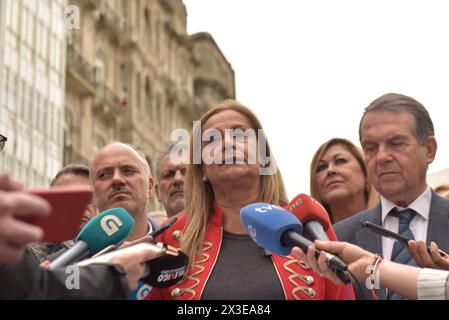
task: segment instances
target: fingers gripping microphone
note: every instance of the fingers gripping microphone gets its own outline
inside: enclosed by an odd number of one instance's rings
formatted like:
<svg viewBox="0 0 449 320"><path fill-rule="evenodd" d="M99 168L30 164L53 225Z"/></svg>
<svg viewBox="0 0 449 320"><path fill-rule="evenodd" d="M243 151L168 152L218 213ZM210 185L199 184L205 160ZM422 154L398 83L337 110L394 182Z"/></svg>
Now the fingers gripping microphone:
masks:
<svg viewBox="0 0 449 320"><path fill-rule="evenodd" d="M169 287L179 281L187 271L188 259L187 255L175 248L170 246L156 245L152 243L140 243L135 245L117 250L86 260L77 263L78 266L84 266L101 263L106 264L111 263L114 257L127 254L137 253L144 250L152 252L152 258L145 262L145 267L144 274L141 280L144 283L152 287L159 288ZM143 290L152 291L148 286L143 288ZM144 296L141 292L139 295Z"/></svg>
<svg viewBox="0 0 449 320"><path fill-rule="evenodd" d="M52 262L49 268L50 270L69 265L88 257L94 255L105 248L111 245L119 245L128 237L134 226L135 222L129 213L124 208L112 208L101 213L90 220L83 228L77 237L75 245Z"/></svg>
<svg viewBox="0 0 449 320"><path fill-rule="evenodd" d="M282 256L288 255L291 251L293 246L297 246L307 252L309 246L315 246L312 242L300 235L302 228L301 222L293 215L289 212L279 207L265 203L256 203L243 207L240 212L242 222L246 230L252 239L262 247ZM340 279L345 283L349 283L349 277L346 276L347 265L337 257L331 254L326 253L329 266L336 271ZM318 248L314 254L318 258L321 252Z"/></svg>
<svg viewBox="0 0 449 320"><path fill-rule="evenodd" d="M335 233L333 232L332 227L329 231L331 224L328 213L322 205L315 199L305 194L300 194L291 201L287 207L287 210L294 214L303 224L303 232L304 236L313 241L317 239L323 241L329 241L328 233L336 239Z"/></svg>

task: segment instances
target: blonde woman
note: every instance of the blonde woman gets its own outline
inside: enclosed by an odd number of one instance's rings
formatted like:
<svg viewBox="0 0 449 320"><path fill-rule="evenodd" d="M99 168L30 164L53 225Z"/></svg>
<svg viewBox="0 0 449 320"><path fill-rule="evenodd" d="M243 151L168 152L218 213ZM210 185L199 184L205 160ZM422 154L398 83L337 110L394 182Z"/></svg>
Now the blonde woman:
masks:
<svg viewBox="0 0 449 320"><path fill-rule="evenodd" d="M188 273L182 281L166 289L153 289L148 298L153 299L252 299L271 300L294 299L353 299L352 286L339 286L323 278L313 271L303 262L291 256L284 257L264 251L247 235L240 219L240 209L249 204L257 202L267 202L284 207L288 202L280 172L276 169L269 147L264 138L261 124L255 115L247 108L233 100L226 100L202 116L199 125L194 129L190 146L190 163L187 170L186 185L186 213L166 232L158 240L176 247L181 247L190 259ZM193 146L202 136L201 146ZM198 162L198 154L202 156Z"/></svg>
<svg viewBox="0 0 449 320"><path fill-rule="evenodd" d="M310 188L311 196L318 200L328 211L332 223L336 223L357 213L365 210L375 205L379 200L379 196L367 179L367 169L361 152L353 143L348 140L340 138L333 138L320 146L316 152L311 163L310 180Z"/></svg>

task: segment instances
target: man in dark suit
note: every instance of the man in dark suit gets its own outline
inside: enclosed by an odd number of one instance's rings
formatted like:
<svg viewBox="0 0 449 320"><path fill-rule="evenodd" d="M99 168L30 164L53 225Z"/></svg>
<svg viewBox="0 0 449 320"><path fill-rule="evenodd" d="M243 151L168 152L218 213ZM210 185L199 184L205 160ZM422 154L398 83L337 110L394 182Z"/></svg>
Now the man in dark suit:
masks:
<svg viewBox="0 0 449 320"><path fill-rule="evenodd" d="M428 243L434 240L443 251L449 250L449 201L438 196L426 183L426 173L429 165L434 159L437 147L432 120L424 106L413 98L398 94L390 93L377 98L366 108L359 127L359 137L365 156L369 178L382 197L378 205L340 222L334 226L338 239L352 243L372 252L383 254L386 259L405 264L415 265L416 263L403 245L369 231L361 224L365 221L369 221L395 232L416 240L422 240ZM391 291L387 292L381 288L378 293L379 298L396 299L401 297ZM369 296L368 288L364 288L364 292L355 293L359 299Z"/></svg>

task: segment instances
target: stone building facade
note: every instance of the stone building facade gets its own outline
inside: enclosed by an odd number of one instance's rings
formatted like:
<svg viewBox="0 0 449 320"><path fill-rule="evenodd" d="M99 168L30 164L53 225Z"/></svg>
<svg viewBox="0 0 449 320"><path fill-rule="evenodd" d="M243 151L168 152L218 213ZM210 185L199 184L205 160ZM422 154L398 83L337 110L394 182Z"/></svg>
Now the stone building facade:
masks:
<svg viewBox="0 0 449 320"><path fill-rule="evenodd" d="M66 0L1 0L0 5L0 132L9 138L0 158L0 171L8 172L12 176L22 181L29 187L47 186L52 177L61 167L63 163L64 94L65 90L65 50L66 42L65 13Z"/></svg>
<svg viewBox="0 0 449 320"><path fill-rule="evenodd" d="M64 163L78 162L87 163L97 150L109 142L117 140L133 144L144 153L154 173L157 156L170 142L170 133L177 128L191 129L193 121L217 102L227 98L235 98L234 71L211 35L204 33L188 35L186 6L179 0L70 0L69 4L79 9L80 28L68 31L64 141Z"/></svg>

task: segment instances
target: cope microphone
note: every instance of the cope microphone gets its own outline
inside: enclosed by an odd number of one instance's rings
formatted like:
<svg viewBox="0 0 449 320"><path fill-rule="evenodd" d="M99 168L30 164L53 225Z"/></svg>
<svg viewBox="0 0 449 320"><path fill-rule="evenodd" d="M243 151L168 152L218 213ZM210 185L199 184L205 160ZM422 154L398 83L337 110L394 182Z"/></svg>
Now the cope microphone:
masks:
<svg viewBox="0 0 449 320"><path fill-rule="evenodd" d="M142 281L147 284L157 288L162 288L170 286L178 282L183 277L187 270L188 258L186 254L181 251L170 246L167 246L164 254L148 261L146 263L144 278L142 278Z"/></svg>
<svg viewBox="0 0 449 320"><path fill-rule="evenodd" d="M85 258L91 256L112 245L120 245L128 237L134 226L135 222L129 213L123 208L114 208L104 211L93 218L83 227L76 239L75 245L69 249L51 263L49 269L51 270L72 264Z"/></svg>
<svg viewBox="0 0 449 320"><path fill-rule="evenodd" d="M302 231L302 224L296 217L289 212L277 206L266 203L255 203L250 205L243 207L240 212L242 222L247 232L254 241L262 247L282 256L287 256L291 251L293 246L298 246L307 253L309 246L315 246L312 242L300 235ZM347 265L337 257L331 254L326 253L328 264L333 270L337 271L337 275L343 283L349 283L350 279L346 273L347 269ZM321 250L316 248L315 257L319 257Z"/></svg>
<svg viewBox="0 0 449 320"><path fill-rule="evenodd" d="M304 236L313 241L315 240L330 241L327 233L331 224L328 213L322 205L315 199L305 194L299 194L288 204L287 209L289 211L303 223L303 232ZM332 240L336 240L336 238Z"/></svg>

